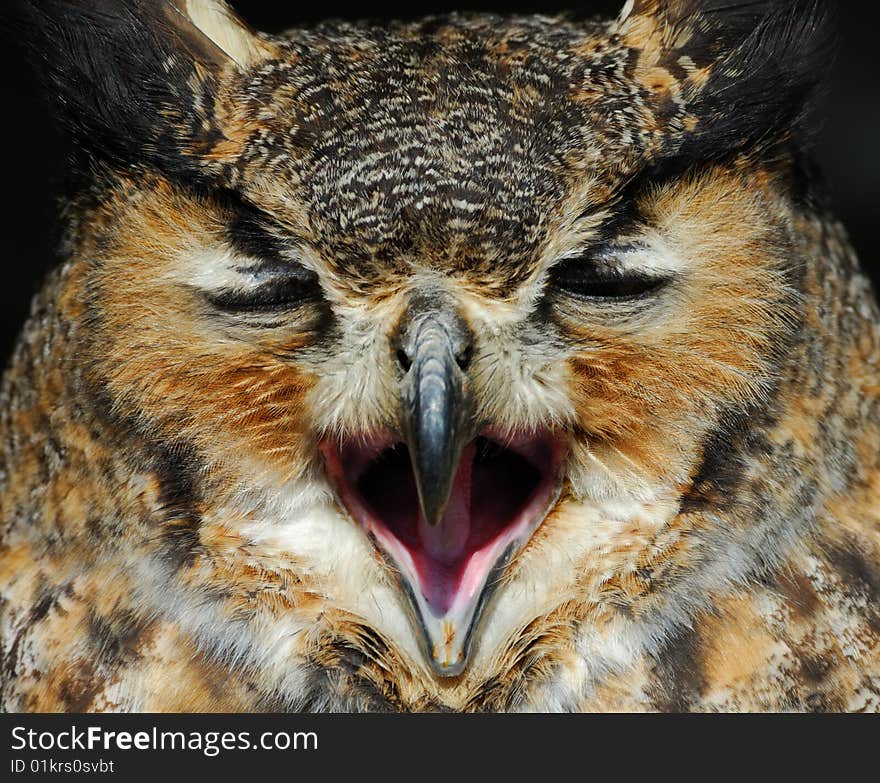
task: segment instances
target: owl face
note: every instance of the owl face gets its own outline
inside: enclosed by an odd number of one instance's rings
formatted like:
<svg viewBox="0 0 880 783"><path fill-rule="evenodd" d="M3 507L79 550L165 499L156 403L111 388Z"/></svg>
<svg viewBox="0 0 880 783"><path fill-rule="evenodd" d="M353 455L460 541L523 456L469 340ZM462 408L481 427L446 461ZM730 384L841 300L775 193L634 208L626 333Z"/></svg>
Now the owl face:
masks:
<svg viewBox="0 0 880 783"><path fill-rule="evenodd" d="M500 670L512 681L551 682L561 667L613 668L650 637L656 608L684 599L695 562L735 579L736 561L705 548L706 532L686 513L722 501L720 484L703 480L728 431L771 395L804 302L790 211L795 177L786 144L813 76L806 62L825 47L816 15L768 3L704 11L700 2L629 2L614 22L578 22L546 18L449 17L382 27L333 24L273 37L252 33L219 2L124 3L120 28L150 45L116 48L92 83L137 77L150 88L107 113L76 92L70 71L59 72L83 145L102 174L90 224L73 237L86 262L74 274L91 329L82 360L88 381L139 434L161 441L196 490L199 526L184 537L173 523L152 532L143 579L169 598L177 619L211 647L228 646L263 669L279 689L297 689L315 666L376 684L394 662L396 699L464 703ZM99 47L85 32L100 11L61 1L70 46ZM70 56L68 70L89 66Z"/></svg>

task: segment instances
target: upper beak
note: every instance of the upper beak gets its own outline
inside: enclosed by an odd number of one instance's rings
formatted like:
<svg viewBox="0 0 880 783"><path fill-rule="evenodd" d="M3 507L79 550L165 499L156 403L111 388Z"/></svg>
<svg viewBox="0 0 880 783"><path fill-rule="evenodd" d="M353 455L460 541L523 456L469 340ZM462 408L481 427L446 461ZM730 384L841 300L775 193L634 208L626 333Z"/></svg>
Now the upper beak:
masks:
<svg viewBox="0 0 880 783"><path fill-rule="evenodd" d="M448 502L464 447L472 438L473 405L466 372L471 350L471 334L457 312L449 307L433 306L422 299L411 305L401 337L398 357L405 373L402 389L402 429L406 437L422 513L428 525L435 527L441 522Z"/></svg>

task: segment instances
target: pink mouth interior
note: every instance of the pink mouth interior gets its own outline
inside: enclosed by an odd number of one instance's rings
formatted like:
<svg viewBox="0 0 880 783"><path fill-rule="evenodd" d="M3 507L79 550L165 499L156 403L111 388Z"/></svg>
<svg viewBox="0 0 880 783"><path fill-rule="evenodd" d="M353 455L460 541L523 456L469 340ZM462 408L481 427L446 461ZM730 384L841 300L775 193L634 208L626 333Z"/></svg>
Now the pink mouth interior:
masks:
<svg viewBox="0 0 880 783"><path fill-rule="evenodd" d="M530 532L530 527L545 510L554 490L557 453L553 439L546 436L519 439L503 446L487 437L478 437L464 449L443 519L434 527L428 525L422 513L406 444L344 444L327 460L349 510L393 553L401 547L408 555L425 599L438 618L446 614L461 595L469 599L483 584L491 568L510 543Z"/></svg>

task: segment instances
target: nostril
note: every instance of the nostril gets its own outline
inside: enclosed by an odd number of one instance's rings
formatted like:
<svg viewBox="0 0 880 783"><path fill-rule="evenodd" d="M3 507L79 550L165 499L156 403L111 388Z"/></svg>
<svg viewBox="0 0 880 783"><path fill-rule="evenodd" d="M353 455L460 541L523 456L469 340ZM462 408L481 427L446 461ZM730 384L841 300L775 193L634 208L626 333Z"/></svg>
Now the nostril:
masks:
<svg viewBox="0 0 880 783"><path fill-rule="evenodd" d="M473 348L472 344L468 344L461 350L457 353L455 358L457 363L461 370L467 370L471 362L473 354Z"/></svg>
<svg viewBox="0 0 880 783"><path fill-rule="evenodd" d="M412 361L408 354L402 349L399 349L396 354L397 361L404 371L407 372L411 369Z"/></svg>

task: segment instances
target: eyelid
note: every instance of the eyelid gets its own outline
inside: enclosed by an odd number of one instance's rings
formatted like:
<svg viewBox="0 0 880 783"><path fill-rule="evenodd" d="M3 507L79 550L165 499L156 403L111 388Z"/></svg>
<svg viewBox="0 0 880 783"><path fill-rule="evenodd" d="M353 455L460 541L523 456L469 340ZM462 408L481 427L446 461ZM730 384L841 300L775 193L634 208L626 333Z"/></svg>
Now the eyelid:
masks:
<svg viewBox="0 0 880 783"><path fill-rule="evenodd" d="M231 268L240 275L249 277L257 281L270 281L274 279L287 279L292 278L311 279L317 277L314 271L302 264L292 259L261 258L257 263L236 266Z"/></svg>
<svg viewBox="0 0 880 783"><path fill-rule="evenodd" d="M304 274L292 274L270 277L255 287L228 287L204 293L206 300L216 308L229 312L258 312L291 310L306 304L314 302L322 298L317 275L303 268Z"/></svg>
<svg viewBox="0 0 880 783"><path fill-rule="evenodd" d="M594 262L593 267L600 273L604 270L614 270L621 274L636 275L667 280L679 277L685 270L681 259L676 252L662 237L653 234L649 236L638 236L618 238L612 241L597 243L591 246L578 248L561 256L553 266L557 266L567 260L581 258L586 263Z"/></svg>
<svg viewBox="0 0 880 783"><path fill-rule="evenodd" d="M576 248L560 256L558 261L562 261L575 258L597 258L602 259L637 253L648 250L649 246L643 241L636 239L622 241L618 239L598 242L594 244Z"/></svg>
<svg viewBox="0 0 880 783"><path fill-rule="evenodd" d="M594 246L586 251L568 253L549 271L548 286L562 295L578 300L597 304L633 302L649 297L672 281L674 276L665 270L637 267L628 267L620 261L626 254L648 250L644 245L609 245Z"/></svg>

